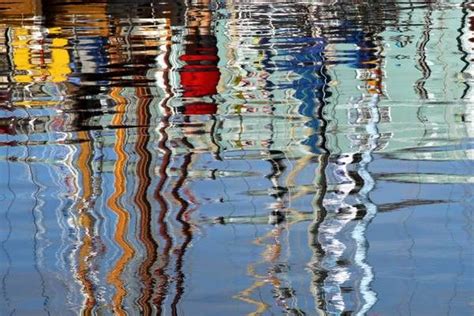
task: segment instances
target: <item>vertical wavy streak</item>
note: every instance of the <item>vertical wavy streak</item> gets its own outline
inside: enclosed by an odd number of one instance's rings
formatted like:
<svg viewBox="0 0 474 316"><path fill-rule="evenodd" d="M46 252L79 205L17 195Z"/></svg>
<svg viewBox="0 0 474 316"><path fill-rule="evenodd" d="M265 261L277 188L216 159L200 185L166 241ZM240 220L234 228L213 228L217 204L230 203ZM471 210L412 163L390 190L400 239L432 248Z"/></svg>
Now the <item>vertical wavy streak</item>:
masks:
<svg viewBox="0 0 474 316"><path fill-rule="evenodd" d="M326 304L324 294L321 286L328 275L327 271L320 265L322 259L325 255L325 252L320 241L318 239L320 227L327 215L327 211L323 205L323 200L327 190L327 182L325 173L328 165L329 155L328 153L322 153L318 158L318 167L315 171L315 184L317 191L313 200L312 205L314 214L314 218L312 222L308 227L308 242L312 251L312 255L310 263L310 270L312 274L311 289L310 289L315 299L315 304L316 310L319 315L326 315Z"/></svg>
<svg viewBox="0 0 474 316"><path fill-rule="evenodd" d="M61 255L62 267L72 272L74 276L75 284L67 284L68 288L67 299L67 304L72 305L74 304L75 296L75 290L77 283L81 288L79 291L83 290L81 282L79 278L76 257L78 249L76 245L79 243L80 235L79 237L75 223L78 223L77 216L77 204L79 203L81 191L80 190L80 173L77 167L76 160L76 153L80 151L78 146L70 146L65 163L70 174L69 184L70 186L70 199L71 205L68 206L66 210L68 218L65 219L65 232L63 244L63 249L60 251ZM72 137L72 132L68 135ZM79 293L79 295L84 295L84 293Z"/></svg>
<svg viewBox="0 0 474 316"><path fill-rule="evenodd" d="M137 168L138 183L135 195L134 200L140 212L140 229L139 236L146 249L146 256L139 268L139 273L142 279L142 294L138 301L142 309L141 312L145 315L151 315L152 312L150 302L152 294L152 288L153 278L150 270L157 258L156 251L158 246L153 237L151 226L151 205L148 200L147 193L151 182L150 171L150 166L152 159L151 154L147 148L150 139L149 132L150 116L149 107L151 99L144 97L150 89L146 88L137 88L137 94L140 98L137 105L138 133L135 147L138 157Z"/></svg>
<svg viewBox="0 0 474 316"><path fill-rule="evenodd" d="M421 99L428 99L428 92L425 87L426 81L431 75L431 70L427 62L426 50L426 46L430 39L431 23L431 17L432 11L429 7L427 13L425 17L425 24L422 37L418 46L417 51L419 55L418 62L418 68L422 73L422 78L418 79L415 83L415 89L419 95Z"/></svg>
<svg viewBox="0 0 474 316"><path fill-rule="evenodd" d="M44 185L39 182L38 175L34 172L33 163L30 159L34 157L31 152L32 148L30 143L31 139L29 134L27 132L25 146L25 157L22 157L22 163L28 171L28 182L35 188L31 195L33 201L33 205L31 209L31 213L33 221L34 229L35 230L32 235L33 249L33 266L39 277L41 288L41 294L43 301L43 309L46 314L50 315L48 308L48 303L50 299L49 294L46 293L46 289L44 275L40 268L40 260L42 250L40 246L38 245L45 231L43 220L43 215L42 208L45 204L41 196L45 189ZM31 84L26 86L23 93L31 95ZM27 117L31 120L31 115L28 110L24 110Z"/></svg>
<svg viewBox="0 0 474 316"><path fill-rule="evenodd" d="M366 210L366 214L357 224L352 233L352 236L356 242L356 252L354 256L354 261L361 269L363 274L359 284L359 289L364 301L360 309L356 314L359 315L366 315L367 313L377 301L377 296L370 286L374 278L372 268L367 262L368 243L366 235L367 227L376 215L377 211L377 207L370 199L369 194L375 186L375 182L368 170L368 166L373 159L372 156L373 151L377 148L380 135L377 124L380 122L380 116L378 108L379 95L375 94L369 102L369 106L371 114L371 118L366 126L366 130L369 136L369 149L362 153L362 158L360 163L358 172L363 180L363 185L359 192L360 201L365 205Z"/></svg>
<svg viewBox="0 0 474 316"><path fill-rule="evenodd" d="M256 270L258 265L265 263L270 263L275 262L279 259L281 252L281 245L278 239L282 231L282 228L274 228L263 236L257 237L254 241L255 245L264 246L262 253L263 260L259 261L253 262L247 266L247 274L255 279L251 285L233 297L244 302L255 306L256 310L246 315L251 316L259 316L264 314L269 308L270 304L261 300L252 298L252 294L256 293L256 290L271 283L277 291L281 281L276 274L272 273L270 276L264 275L259 275ZM270 240L275 239L275 244L271 243L265 244L264 241L268 239Z"/></svg>
<svg viewBox="0 0 474 316"><path fill-rule="evenodd" d="M79 146L79 154L76 162L78 171L81 173L81 183L80 187L82 191L82 195L77 207L79 226L84 229L81 245L78 252L78 269L77 273L78 279L82 286L82 289L85 299L82 309L83 315L91 315L96 302L93 283L88 275L91 268L90 262L92 259L94 250L93 247L95 219L89 212L92 195L93 191L91 163L92 157L92 140L88 132L81 131L77 133L81 142Z"/></svg>
<svg viewBox="0 0 474 316"><path fill-rule="evenodd" d="M470 53L466 52L465 48L463 43L464 37L467 37L469 31L468 26L468 20L469 14L468 7L469 1L466 0L461 3L462 11L462 17L460 25L458 29L458 35L456 39L457 41L457 46L458 50L462 55L461 60L464 64L460 72L461 74L465 74L471 64L469 60L468 60ZM463 83L465 87L460 98L463 99L467 96L471 88L469 83L467 81Z"/></svg>
<svg viewBox="0 0 474 316"><path fill-rule="evenodd" d="M321 153L318 158L318 168L316 168L315 182L317 191L312 202L312 206L314 214L314 219L308 228L309 238L309 245L312 251L312 257L310 263L310 268L312 272L312 286L311 291L315 299L315 305L317 313L321 315L326 315L327 304L322 286L328 275L328 273L322 265L322 260L326 254L322 244L319 239L321 225L325 220L327 216L327 211L323 203L327 190L327 185L326 170L328 166L330 153L326 145L326 130L327 122L324 116L324 111L327 106L327 98L329 93L327 90L330 79L325 66L326 58L325 58L324 50L320 52L322 64L319 75L323 78L324 82L321 88L321 96L319 100L319 105L316 110L317 115L319 119L320 125L319 130L320 140L318 145L321 150Z"/></svg>
<svg viewBox="0 0 474 316"><path fill-rule="evenodd" d="M162 104L165 114L160 123L159 133L160 135L160 139L158 143L158 147L163 154L158 172L159 174L159 180L154 193L154 196L159 205L158 226L158 231L164 242L162 249L158 257L159 261L154 273L158 280L156 285L158 289L153 302L157 309L157 314L161 315L163 308L163 303L166 298L170 279L167 270L170 260L170 251L173 245L172 239L169 233L167 218L169 208L166 200L163 194L163 190L167 182L168 178L167 170L171 161L172 151L167 147L168 135L166 131L170 124L169 122L171 111L167 104L169 97L168 97L163 100ZM169 95L171 92L168 84L166 89ZM165 76L169 76L169 73L165 71Z"/></svg>
<svg viewBox="0 0 474 316"><path fill-rule="evenodd" d="M154 292L152 301L157 311L157 315L161 315L163 311L163 305L168 293L170 278L167 271L170 260L170 252L173 245L173 241L169 231L167 220L169 207L166 199L162 193L168 181L168 175L167 171L171 162L172 152L167 143L169 138L167 130L170 126L170 118L172 111L168 104L173 94L173 90L171 84L171 76L172 66L170 61L172 48L168 41L171 40L171 32L167 34L167 44L164 45L163 72L162 85L165 95L160 105L163 115L158 124L158 132L159 136L158 147L162 155L160 164L158 170L159 179L156 187L154 191L154 197L159 206L159 210L157 222L158 226L158 232L164 242L163 244L158 244L158 251L161 247L157 257L158 261L152 277L156 279Z"/></svg>
<svg viewBox="0 0 474 316"><path fill-rule="evenodd" d="M193 236L191 227L186 218L186 213L189 207L188 201L181 196L180 191L183 187L188 175L188 169L192 161L192 152L185 154L181 168L181 174L171 191L173 197L177 200L180 205L180 208L177 213L175 218L182 226L182 234L184 235L184 239L177 253L176 265L175 269L176 275L176 293L171 304L172 315L177 316L178 312L177 308L180 300L184 293L184 286L185 276L183 271L184 259L187 248L191 242ZM186 143L186 138L182 140Z"/></svg>
<svg viewBox="0 0 474 316"><path fill-rule="evenodd" d="M313 155L308 155L297 159L293 166L289 171L285 181L286 188L292 188L296 191L291 193L291 201L295 200L307 194L307 190L295 190L297 187L296 177L311 163L314 157Z"/></svg>
<svg viewBox="0 0 474 316"><path fill-rule="evenodd" d="M125 169L127 161L127 155L124 149L126 145L126 130L122 128L118 128L116 132L116 139L113 147L117 157L114 167L114 192L107 201L107 206L118 216L116 231L114 235L115 240L122 250L122 254L116 263L114 267L108 274L107 281L115 287L116 291L113 297L113 309L115 314L122 315L126 314L123 308L122 303L127 293L124 283L121 277L123 271L130 260L131 260L135 253L134 249L127 240L127 236L130 216L127 210L125 210L120 201L125 192L126 184ZM120 95L120 88L112 88L110 94L117 102L116 113L112 121L113 126L118 126L123 123L123 119L127 103L124 98Z"/></svg>

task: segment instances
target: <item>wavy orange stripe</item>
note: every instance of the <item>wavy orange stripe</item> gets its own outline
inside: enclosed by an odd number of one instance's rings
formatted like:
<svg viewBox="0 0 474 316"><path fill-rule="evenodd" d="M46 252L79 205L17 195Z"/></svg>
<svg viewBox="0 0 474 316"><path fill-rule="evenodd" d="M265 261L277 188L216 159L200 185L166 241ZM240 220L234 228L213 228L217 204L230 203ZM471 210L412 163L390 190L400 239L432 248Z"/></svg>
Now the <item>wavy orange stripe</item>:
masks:
<svg viewBox="0 0 474 316"><path fill-rule="evenodd" d="M116 132L116 141L114 145L114 150L117 156L117 159L114 165L115 188L114 192L110 197L107 202L108 207L117 214L118 218L117 227L114 237L117 243L122 248L123 253L112 270L107 277L107 281L116 287L116 292L113 298L113 309L116 314L121 315L126 315L122 305L123 300L127 294L121 275L127 264L135 254L135 250L129 243L126 238L128 232L128 228L130 220L130 215L121 205L120 200L125 192L126 184L125 167L128 157L124 149L126 142L126 133L125 129L119 128ZM119 126L122 122L127 102L120 94L120 88L113 88L110 94L113 99L117 101L117 112L112 121L113 126Z"/></svg>

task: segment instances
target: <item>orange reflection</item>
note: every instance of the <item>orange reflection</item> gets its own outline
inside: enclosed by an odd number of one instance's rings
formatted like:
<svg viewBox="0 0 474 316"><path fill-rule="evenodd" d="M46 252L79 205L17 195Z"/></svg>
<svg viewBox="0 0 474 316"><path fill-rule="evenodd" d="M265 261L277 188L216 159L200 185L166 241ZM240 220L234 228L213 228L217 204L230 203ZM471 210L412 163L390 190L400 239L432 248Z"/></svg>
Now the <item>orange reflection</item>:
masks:
<svg viewBox="0 0 474 316"><path fill-rule="evenodd" d="M93 256L94 251L93 247L94 227L95 219L88 211L88 204L92 196L92 175L90 163L92 156L92 148L88 132L80 131L82 132L78 132L78 136L82 141L79 147L80 152L78 157L77 164L78 168L81 173L82 182L81 180L82 197L77 208L79 213L79 225L85 230L81 245L79 249L78 278L82 285L85 296L83 311L84 315L91 315L92 310L96 303L94 292L94 285L88 276L90 269L90 262Z"/></svg>
<svg viewBox="0 0 474 316"><path fill-rule="evenodd" d="M126 145L126 130L120 127L116 132L116 140L114 146L114 150L116 154L117 158L113 168L115 180L115 191L110 197L107 202L108 207L117 214L118 220L116 230L114 237L117 243L122 249L123 253L107 277L107 281L114 285L116 289L116 293L113 297L113 308L114 312L120 315L127 315L122 305L123 299L128 294L121 276L122 272L135 253L134 249L126 239L130 217L129 212L122 207L120 200L125 192L126 184L125 168L127 161L127 155L124 149ZM127 103L124 97L120 95L121 88L112 88L110 94L117 103L117 112L112 121L113 126L119 126L123 123L123 119Z"/></svg>

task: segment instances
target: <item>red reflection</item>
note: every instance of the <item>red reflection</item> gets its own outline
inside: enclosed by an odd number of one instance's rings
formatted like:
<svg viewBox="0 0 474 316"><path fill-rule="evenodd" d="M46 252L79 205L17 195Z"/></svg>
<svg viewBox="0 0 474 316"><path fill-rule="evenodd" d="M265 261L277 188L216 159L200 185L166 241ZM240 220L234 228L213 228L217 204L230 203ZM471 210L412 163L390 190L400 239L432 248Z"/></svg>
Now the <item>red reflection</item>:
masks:
<svg viewBox="0 0 474 316"><path fill-rule="evenodd" d="M212 33L211 23L212 17L211 11L209 10L207 1L200 1L197 5L190 8L187 13L187 30L185 52L179 59L187 64L180 69L180 77L184 98L197 98L210 97L217 94L217 88L220 78L220 73L217 65L219 60L218 56L217 41L215 37ZM218 111L216 103L202 101L194 102L189 103L185 102L183 113L187 115L203 115L214 114Z"/></svg>

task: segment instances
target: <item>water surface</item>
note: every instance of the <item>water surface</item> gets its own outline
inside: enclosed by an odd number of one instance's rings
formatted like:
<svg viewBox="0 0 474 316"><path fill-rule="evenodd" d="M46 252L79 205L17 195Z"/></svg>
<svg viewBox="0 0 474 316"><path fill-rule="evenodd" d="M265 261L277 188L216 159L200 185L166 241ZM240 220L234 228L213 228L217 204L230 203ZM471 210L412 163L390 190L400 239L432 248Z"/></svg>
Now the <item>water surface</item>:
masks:
<svg viewBox="0 0 474 316"><path fill-rule="evenodd" d="M474 313L473 197L473 54L474 7L467 1L210 1L118 1L17 0L0 3L0 315L128 314L133 315L466 315Z"/></svg>

